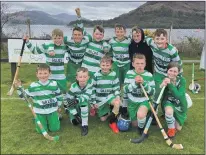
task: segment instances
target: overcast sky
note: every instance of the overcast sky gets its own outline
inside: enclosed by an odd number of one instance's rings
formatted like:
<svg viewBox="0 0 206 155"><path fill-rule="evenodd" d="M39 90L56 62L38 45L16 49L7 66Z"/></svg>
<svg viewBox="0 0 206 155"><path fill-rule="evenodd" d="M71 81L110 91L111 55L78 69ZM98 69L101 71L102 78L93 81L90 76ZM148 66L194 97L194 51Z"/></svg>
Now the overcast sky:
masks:
<svg viewBox="0 0 206 155"><path fill-rule="evenodd" d="M75 15L75 8L79 7L81 9L82 17L92 20L99 19L110 19L118 16L124 13L128 13L128 12L137 8L146 2L118 2L67 2L56 2L52 1L48 2L43 2L37 1L39 2L3 2L5 3L9 3L11 7L10 7L9 11L11 12L22 11L27 11L34 10L43 11L47 13L52 14L67 13L71 15Z"/></svg>

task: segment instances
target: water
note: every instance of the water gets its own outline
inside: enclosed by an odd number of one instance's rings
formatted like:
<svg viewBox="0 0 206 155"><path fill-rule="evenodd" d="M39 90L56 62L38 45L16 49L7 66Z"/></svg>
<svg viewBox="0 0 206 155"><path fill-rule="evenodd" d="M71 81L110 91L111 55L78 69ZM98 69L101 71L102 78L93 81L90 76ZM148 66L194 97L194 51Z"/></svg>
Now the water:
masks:
<svg viewBox="0 0 206 155"><path fill-rule="evenodd" d="M52 30L56 28L57 28L61 29L64 33L64 35L71 36L72 34L72 28L65 25L31 25L31 38L36 37L44 36L47 34L51 35ZM185 39L185 37L191 37L198 38L204 42L205 41L204 37L205 29L173 29L172 32L171 39L172 43L175 42L179 42ZM3 29L3 32L7 35L11 37L22 37L25 32L26 34L27 26L25 25L5 25ZM114 30L114 28L105 28L105 39L110 38L115 35ZM92 34L93 30L93 28L85 28L88 33L91 34ZM127 30L127 35L129 35L131 31L131 30L129 27ZM155 31L155 29L154 29L150 29L148 30ZM168 33L169 35L169 29L166 29Z"/></svg>

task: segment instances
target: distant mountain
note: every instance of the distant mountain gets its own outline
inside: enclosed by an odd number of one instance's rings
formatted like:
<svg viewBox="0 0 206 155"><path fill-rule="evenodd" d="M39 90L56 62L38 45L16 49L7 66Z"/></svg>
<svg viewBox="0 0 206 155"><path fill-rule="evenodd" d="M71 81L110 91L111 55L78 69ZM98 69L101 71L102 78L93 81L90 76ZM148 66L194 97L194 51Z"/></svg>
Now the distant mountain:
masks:
<svg viewBox="0 0 206 155"><path fill-rule="evenodd" d="M199 28L204 29L205 27L205 3L204 1L200 2L196 1L177 1L171 2L167 1L163 2L158 2L154 1L152 2L148 2L144 4L136 9L109 20L101 20L87 21L83 21L85 26L88 27L92 27L97 24L103 25L105 27L114 27L115 24L118 23L125 25L127 27L132 27L136 25L143 28L170 28L171 23L173 23L173 28ZM69 25L73 25L75 23L70 21Z"/></svg>
<svg viewBox="0 0 206 155"><path fill-rule="evenodd" d="M22 11L18 12L12 13L16 15L16 18L13 19L9 21L10 23L15 24L24 24L27 19L30 19L31 24L34 25L38 24L39 25L65 25L71 22L72 21L76 20L76 15L71 15L64 13L59 14L55 15L53 15L46 13L42 11Z"/></svg>

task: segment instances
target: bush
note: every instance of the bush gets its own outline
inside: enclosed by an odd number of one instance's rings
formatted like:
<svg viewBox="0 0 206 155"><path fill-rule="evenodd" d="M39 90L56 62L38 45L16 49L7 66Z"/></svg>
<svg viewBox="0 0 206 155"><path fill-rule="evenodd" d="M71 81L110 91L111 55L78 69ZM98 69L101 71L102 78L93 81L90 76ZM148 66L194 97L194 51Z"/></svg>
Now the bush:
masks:
<svg viewBox="0 0 206 155"><path fill-rule="evenodd" d="M182 41L177 43L174 43L174 45L178 50L180 54L186 57L200 57L201 55L204 43L203 41L198 38L188 37L184 37L186 38Z"/></svg>

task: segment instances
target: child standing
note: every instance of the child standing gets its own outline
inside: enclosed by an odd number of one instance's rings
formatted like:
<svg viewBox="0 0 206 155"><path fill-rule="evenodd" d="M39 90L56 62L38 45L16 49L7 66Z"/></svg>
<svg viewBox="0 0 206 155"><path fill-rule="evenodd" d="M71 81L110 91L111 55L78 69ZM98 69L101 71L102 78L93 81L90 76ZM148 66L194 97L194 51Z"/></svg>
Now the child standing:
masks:
<svg viewBox="0 0 206 155"><path fill-rule="evenodd" d="M71 83L75 82L76 77L76 73L77 69L81 67L84 54L88 45L91 40L92 42L92 36L85 32L85 36L83 30L83 25L81 17L80 9L78 8L76 9L77 19L77 26L74 27L72 31L72 38L71 38L67 36L64 37L64 42L68 47L68 60L66 73L67 79L68 82Z"/></svg>
<svg viewBox="0 0 206 155"><path fill-rule="evenodd" d="M74 107L76 108L69 108L68 111L70 115L70 119L73 124L76 125L81 122L78 122L74 116L77 116L78 114L78 109L80 108L81 117L82 125L81 135L84 136L88 134L88 107L90 107L90 104L94 104L94 95L93 84L91 80L89 80L89 76L88 69L84 68L85 67L81 67L77 70L76 75L76 82L73 83L70 88L66 96L67 99L70 100L76 100L76 102L78 102L77 106Z"/></svg>
<svg viewBox="0 0 206 155"><path fill-rule="evenodd" d="M27 42L26 40L26 44L29 50L34 54L45 54L46 58L46 63L50 66L51 72L51 76L48 78L57 81L57 83L62 93L66 94L67 86L66 77L64 71L64 60L65 52L67 51L67 47L63 44L63 32L59 29L54 29L52 32L52 40L54 41L47 42L43 44L38 46L39 45L34 46L29 40L28 36L26 36Z"/></svg>
<svg viewBox="0 0 206 155"><path fill-rule="evenodd" d="M100 70L100 62L102 57L108 52L110 48L109 44L105 41L103 40L104 34L104 30L102 26L98 25L97 24L94 28L93 33L93 40L90 42L89 43L84 56L82 63L82 67L84 67L88 69L91 78L92 78L94 74Z"/></svg>
<svg viewBox="0 0 206 155"><path fill-rule="evenodd" d="M175 136L176 130L180 131L187 117L187 103L185 94L186 92L186 82L185 78L178 76L179 72L180 72L180 68L177 62L170 62L167 68L167 77L165 78L164 79L161 84L161 87L166 86L165 92L163 98L162 107L163 111L165 114L165 119L167 123L168 128L168 132L167 133L170 138L172 138Z"/></svg>
<svg viewBox="0 0 206 155"><path fill-rule="evenodd" d="M138 53L133 56L133 60L132 64L134 68L133 70L129 70L126 75L124 83L124 89L123 87L124 93L124 100L128 102L128 108L129 116L132 122L132 126L137 126L138 123L138 127L140 134L142 134L146 122L146 118L147 114L150 109L150 107L147 98L145 97L140 85L141 83L150 97L151 96L155 93L155 83L152 74L144 69L146 65L146 59L144 55Z"/></svg>
<svg viewBox="0 0 206 155"><path fill-rule="evenodd" d="M28 96L32 98L33 104L33 109L44 128L47 132L50 131L58 131L60 128L60 122L59 120L57 111L61 111L60 107L62 103L63 97L62 99L61 93L56 81L52 80L48 80L51 73L50 67L45 64L41 64L37 66L36 75L38 79L38 81L31 83L31 85L25 91L25 92ZM18 93L21 98L23 97L20 91L18 91L18 90L21 86L22 88L20 80L19 80L15 82L17 89ZM41 131L37 123L38 122L35 122L36 126L36 131L41 134Z"/></svg>
<svg viewBox="0 0 206 155"><path fill-rule="evenodd" d="M106 55L101 59L100 66L101 70L95 73L94 76L93 81L94 79L94 85L96 97L96 102L95 106L97 109L98 116L99 116L101 121L106 121L110 113L110 106L113 106L112 112L110 116L109 125L113 132L117 133L120 131L119 130L116 123L117 119L117 116L119 112L120 102L120 92L119 81L114 71L111 71L112 65L112 58Z"/></svg>
<svg viewBox="0 0 206 155"><path fill-rule="evenodd" d="M167 36L167 31L163 29L157 29L154 34L154 40L151 38L146 37L145 39L147 43L151 48L153 52L154 68L154 74L153 74L155 82L155 88L156 86L154 100L155 104L157 100L157 99L161 89L160 90L160 85L162 81L167 75L167 67L171 61L178 62L178 65L179 63L181 69L180 70L179 74L181 77L182 71L183 73L182 66L182 62L178 54L178 52L176 48L173 45L169 44L168 43L168 38L167 40L168 34Z"/></svg>
<svg viewBox="0 0 206 155"><path fill-rule="evenodd" d="M119 78L120 84L120 88L124 82L124 79L126 74L130 67L129 49L129 46L131 42L131 38L128 38L124 35L126 35L126 30L125 26L124 26L120 24L116 24L115 27L115 34L116 36L111 39L110 39L109 43L111 46L112 53L113 57L113 65L112 67L113 69L116 73Z"/></svg>

